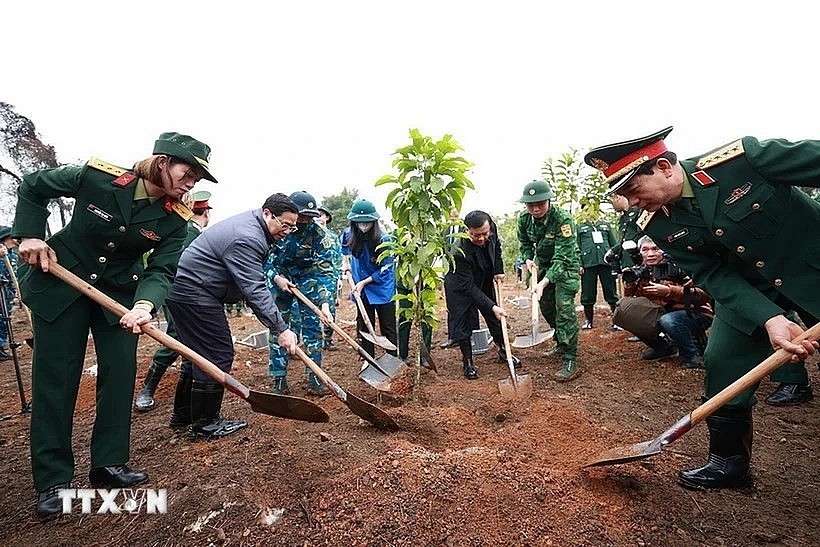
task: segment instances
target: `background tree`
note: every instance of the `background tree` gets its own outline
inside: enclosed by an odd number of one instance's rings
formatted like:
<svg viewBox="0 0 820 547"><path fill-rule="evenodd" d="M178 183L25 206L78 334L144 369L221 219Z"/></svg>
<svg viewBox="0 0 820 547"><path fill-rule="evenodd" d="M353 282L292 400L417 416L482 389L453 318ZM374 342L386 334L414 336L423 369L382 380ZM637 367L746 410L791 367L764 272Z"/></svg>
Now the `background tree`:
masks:
<svg viewBox="0 0 820 547"><path fill-rule="evenodd" d="M396 300L405 300L410 306L399 308L400 320L412 320L417 343L421 345L419 325L425 323L434 329L438 323L438 304L443 275L450 269L453 245L445 236L450 226L462 224L460 219L451 217L450 212L455 209L460 211L466 191L475 187L466 175L473 164L455 154L463 149L449 134L436 141L414 129L410 130L411 144L396 150L392 164L398 173L383 176L375 184L396 186L388 194L385 204L397 226L394 232L394 241L383 246L382 256L392 256L397 259L396 272L397 285L409 289L409 294L397 295ZM416 376L413 395L417 396L420 379L420 353L416 352Z"/></svg>
<svg viewBox="0 0 820 547"><path fill-rule="evenodd" d="M497 226L499 235L502 245L502 256L506 272L514 274L514 265L516 260L520 255L520 246L517 234L517 221L519 212L514 213L510 213L494 219Z"/></svg>
<svg viewBox="0 0 820 547"><path fill-rule="evenodd" d="M16 112L14 106L0 101L0 220L8 225L13 219L16 200L16 189L22 181L22 176L35 170L59 167L54 147L42 142L32 121L26 117ZM73 209L74 199L59 198L52 201L49 205L50 211L59 213L60 223L58 228L65 226L70 219ZM47 235L51 234L51 227L46 225Z"/></svg>
<svg viewBox="0 0 820 547"><path fill-rule="evenodd" d="M339 194L322 197L321 205L328 209L331 213L332 217L332 222L327 226L330 230L336 233L341 233L348 224L347 215L349 213L353 203L359 196L359 191L356 189L348 189L345 185Z"/></svg>
<svg viewBox="0 0 820 547"><path fill-rule="evenodd" d="M577 222L594 221L601 218L617 227L617 216L612 209L609 200L605 197L608 187L601 172L588 166L583 162L582 155L577 149L571 147L568 152L563 153L557 158L548 157L542 169L542 173L546 181L556 193L555 201L558 206L570 212Z"/></svg>

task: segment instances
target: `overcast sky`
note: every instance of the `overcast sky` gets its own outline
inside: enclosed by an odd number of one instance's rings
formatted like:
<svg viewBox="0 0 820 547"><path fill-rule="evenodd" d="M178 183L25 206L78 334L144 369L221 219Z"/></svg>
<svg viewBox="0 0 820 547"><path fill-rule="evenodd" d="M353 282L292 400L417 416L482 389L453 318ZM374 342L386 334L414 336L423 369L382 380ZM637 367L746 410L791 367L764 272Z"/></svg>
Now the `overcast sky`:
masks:
<svg viewBox="0 0 820 547"><path fill-rule="evenodd" d="M0 36L0 98L34 121L44 140L55 146L62 162L84 161L92 155L126 167L150 154L154 139L162 131L186 132L212 145L211 167L220 184L203 181L196 188L213 191L214 221L259 205L271 192L306 189L320 199L349 186L384 210L385 188L374 189L373 182L391 170L391 152L409 142L408 131L412 126L435 138L449 132L464 146L463 156L476 164L471 176L477 188L465 201L465 210L481 208L496 215L517 210L521 188L539 173L545 159L575 147L581 149L644 135L674 124L667 145L684 157L699 154L745 134L766 138L820 138L817 81L818 28L810 3L785 1L590 2L579 0L546 2L414 1L347 1L253 2L235 1L44 2L31 0L4 3Z"/></svg>

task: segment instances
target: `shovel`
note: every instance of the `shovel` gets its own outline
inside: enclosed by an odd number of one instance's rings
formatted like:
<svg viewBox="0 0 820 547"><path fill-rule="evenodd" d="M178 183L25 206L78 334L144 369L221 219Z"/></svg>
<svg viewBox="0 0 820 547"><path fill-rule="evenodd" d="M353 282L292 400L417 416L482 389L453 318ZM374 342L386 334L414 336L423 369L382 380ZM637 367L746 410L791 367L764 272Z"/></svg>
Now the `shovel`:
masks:
<svg viewBox="0 0 820 547"><path fill-rule="evenodd" d="M24 310L29 323L29 327L32 331L33 336L33 324L31 318L30 310L28 308L22 301L22 297L19 284L15 272L9 259L8 255L4 255L3 258L5 265L16 292L17 296L20 300L20 305ZM33 348L33 337L28 337L23 341L31 348Z"/></svg>
<svg viewBox="0 0 820 547"><path fill-rule="evenodd" d="M508 400L513 400L517 398L525 399L530 397L533 391L531 378L529 374L520 375L516 374L513 362L509 336L507 329L506 317L502 314L501 321L501 325L510 377L498 381L499 390L502 396ZM495 279L496 302L501 302L501 288L499 279Z"/></svg>
<svg viewBox="0 0 820 547"><path fill-rule="evenodd" d="M792 354L783 349L779 349L769 357L703 404L681 419L658 437L652 440L627 446L616 447L600 453L595 459L583 466L587 467L609 465L629 462L653 456L661 452L662 448L679 438L742 392L757 383L789 360ZM820 323L818 323L791 341L796 344L804 340L817 340L820 335Z"/></svg>
<svg viewBox="0 0 820 547"><path fill-rule="evenodd" d="M278 417L311 422L329 422L329 416L321 407L305 399L277 394L252 391L228 373L221 370L210 361L152 325L147 323L141 326L143 332L169 349L183 356L228 390L250 403L253 411ZM49 263L49 272L113 313L122 316L129 311L121 304L82 280L59 264L53 262Z"/></svg>
<svg viewBox="0 0 820 547"><path fill-rule="evenodd" d="M351 294L353 295L358 307L360 315L368 330L367 333L359 331L359 334L364 338L372 343L381 347L389 351L396 351L397 347L389 340L384 336L376 335L373 327L360 296L355 290L355 284L351 276L348 276L348 280L351 287Z"/></svg>
<svg viewBox="0 0 820 547"><path fill-rule="evenodd" d="M531 334L527 335L517 335L512 344L514 348L529 348L540 344L552 338L555 332L553 328L545 332L540 332L538 296L534 289L537 282L537 268L534 264L530 270L531 275L530 279L531 303Z"/></svg>
<svg viewBox="0 0 820 547"><path fill-rule="evenodd" d="M329 326L354 348L357 352L368 364L359 374L360 378L376 389L382 391L391 391L391 379L404 373L407 367L401 359L390 354L384 354L379 359L375 359L368 353L351 337L340 327L326 318L319 308L294 286L289 286L290 290L299 300L310 308L320 319L323 323Z"/></svg>
<svg viewBox="0 0 820 547"><path fill-rule="evenodd" d="M325 371L318 366L302 349L297 347L296 355L304 362L318 378L329 387L334 396L347 405L352 412L381 429L395 430L399 429L398 425L388 414L377 407L357 397L351 393L346 392L327 375Z"/></svg>

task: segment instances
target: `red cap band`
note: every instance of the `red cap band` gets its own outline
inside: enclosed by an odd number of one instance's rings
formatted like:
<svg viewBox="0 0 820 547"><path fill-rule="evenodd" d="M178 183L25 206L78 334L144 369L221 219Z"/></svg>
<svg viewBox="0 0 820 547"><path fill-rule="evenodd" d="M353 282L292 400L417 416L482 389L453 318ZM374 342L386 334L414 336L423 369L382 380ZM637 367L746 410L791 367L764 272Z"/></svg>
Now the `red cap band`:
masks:
<svg viewBox="0 0 820 547"><path fill-rule="evenodd" d="M664 140L658 140L643 148L637 150L631 153L612 164L608 168L603 171L604 175L608 178L619 171L642 157L647 156L649 160L655 158L667 151Z"/></svg>

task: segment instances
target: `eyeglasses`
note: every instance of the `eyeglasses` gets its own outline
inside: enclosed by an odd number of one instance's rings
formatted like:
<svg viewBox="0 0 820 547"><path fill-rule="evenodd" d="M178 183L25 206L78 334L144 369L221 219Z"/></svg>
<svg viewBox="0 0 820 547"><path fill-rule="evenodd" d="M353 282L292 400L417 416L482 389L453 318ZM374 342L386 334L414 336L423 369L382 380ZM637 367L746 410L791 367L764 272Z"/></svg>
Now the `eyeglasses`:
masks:
<svg viewBox="0 0 820 547"><path fill-rule="evenodd" d="M271 215L282 227L286 232L291 233L297 232L298 228L296 224L292 224L284 222L278 218L275 214L271 213Z"/></svg>

